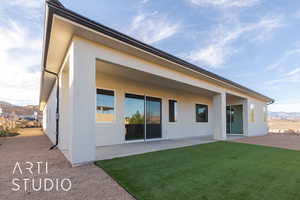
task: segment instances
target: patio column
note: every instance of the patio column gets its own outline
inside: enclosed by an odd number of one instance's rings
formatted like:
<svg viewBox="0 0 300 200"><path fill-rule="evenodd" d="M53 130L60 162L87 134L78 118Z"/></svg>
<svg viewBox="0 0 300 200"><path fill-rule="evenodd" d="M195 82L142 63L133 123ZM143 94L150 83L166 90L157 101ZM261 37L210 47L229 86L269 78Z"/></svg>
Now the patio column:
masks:
<svg viewBox="0 0 300 200"><path fill-rule="evenodd" d="M95 160L95 100L96 96L95 87L95 67L96 63L95 58L91 55L90 51L82 41L78 40L74 40L70 48L70 75L69 79L70 89L70 119L71 117L70 124L71 130L69 148L69 153L71 162L73 165L80 164L93 161Z"/></svg>
<svg viewBox="0 0 300 200"><path fill-rule="evenodd" d="M213 125L214 135L214 139L219 140L226 140L226 95L225 93L221 93L213 96L213 118L214 120Z"/></svg>
<svg viewBox="0 0 300 200"><path fill-rule="evenodd" d="M249 114L249 110L250 108L249 101L248 99L244 99L243 102L243 130L244 136L248 136L248 130Z"/></svg>

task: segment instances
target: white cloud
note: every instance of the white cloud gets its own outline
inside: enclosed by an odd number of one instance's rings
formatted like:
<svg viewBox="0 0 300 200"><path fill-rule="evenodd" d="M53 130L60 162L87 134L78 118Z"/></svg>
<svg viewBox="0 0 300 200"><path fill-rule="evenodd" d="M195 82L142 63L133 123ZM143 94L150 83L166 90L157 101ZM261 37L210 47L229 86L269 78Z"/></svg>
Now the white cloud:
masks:
<svg viewBox="0 0 300 200"><path fill-rule="evenodd" d="M164 16L159 15L158 12L154 12L149 14L142 13L134 17L129 30L129 34L146 43L151 44L155 43L172 36L178 32L180 28L180 24L178 23L174 23L172 22Z"/></svg>
<svg viewBox="0 0 300 200"><path fill-rule="evenodd" d="M204 7L208 6L225 7L225 8L230 7L250 7L255 5L260 2L258 1L260 0L190 0L191 3L198 6L202 6Z"/></svg>
<svg viewBox="0 0 300 200"><path fill-rule="evenodd" d="M284 62L288 60L291 56L299 56L300 54L300 47L296 47L296 48L291 49L285 52L277 61L266 67L266 70L269 71L276 69L281 68Z"/></svg>
<svg viewBox="0 0 300 200"><path fill-rule="evenodd" d="M40 8L42 6L44 1L42 0L7 0L8 5L13 6L17 6L25 8Z"/></svg>
<svg viewBox="0 0 300 200"><path fill-rule="evenodd" d="M288 76L292 76L298 73L300 73L300 67L298 68L297 68L287 73Z"/></svg>
<svg viewBox="0 0 300 200"><path fill-rule="evenodd" d="M267 35L273 30L282 26L282 20L281 16L276 17L270 16L272 17L266 17L255 23L246 23L248 24L237 23L231 26L225 26L221 24L218 28L213 31L212 35L212 39L210 44L203 48L191 51L187 58L192 61L200 64L207 65L211 67L217 68L224 64L230 56L238 51L237 48L232 45L236 41L247 34L251 34L251 39L257 41L267 40Z"/></svg>
<svg viewBox="0 0 300 200"><path fill-rule="evenodd" d="M141 0L140 3L143 4L147 4L150 0Z"/></svg>
<svg viewBox="0 0 300 200"><path fill-rule="evenodd" d="M300 10L298 10L294 15L295 18L300 18Z"/></svg>
<svg viewBox="0 0 300 200"><path fill-rule="evenodd" d="M274 112L300 112L300 101L298 102L285 102L287 103L275 102L275 103L268 106L268 110Z"/></svg>
<svg viewBox="0 0 300 200"><path fill-rule="evenodd" d="M210 45L205 48L201 49L198 51L192 51L188 57L188 59L192 60L194 62L202 64L207 65L210 67L216 68L223 64L225 62L225 58L233 54L233 49L227 48L229 47L226 48L224 44L218 43L214 44L212 44Z"/></svg>
<svg viewBox="0 0 300 200"><path fill-rule="evenodd" d="M40 34L32 32L32 27L27 24L24 24L24 22L18 21L11 17L5 17L7 18L0 23L0 74L0 100L4 100L19 104L38 104L39 88L40 70L42 38ZM35 2L26 1L25 6L36 8ZM20 3L20 1L12 1L15 2Z"/></svg>
<svg viewBox="0 0 300 200"><path fill-rule="evenodd" d="M268 85L277 85L279 83L300 83L300 67L298 68L297 68L291 71L284 74L283 74L281 78L270 81L267 82Z"/></svg>

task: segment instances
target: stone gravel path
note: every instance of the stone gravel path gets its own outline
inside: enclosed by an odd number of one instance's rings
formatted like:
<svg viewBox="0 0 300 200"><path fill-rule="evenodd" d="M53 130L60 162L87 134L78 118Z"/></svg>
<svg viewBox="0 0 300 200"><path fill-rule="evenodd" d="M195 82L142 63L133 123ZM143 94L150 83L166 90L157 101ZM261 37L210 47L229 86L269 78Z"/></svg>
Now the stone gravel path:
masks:
<svg viewBox="0 0 300 200"><path fill-rule="evenodd" d="M23 130L20 136L9 138L0 138L0 198L7 200L24 200L28 199L33 200L56 199L73 200L91 200L95 199L106 200L129 200L134 198L130 195L109 176L101 169L92 164L73 168L71 166L58 149L49 151L51 144L48 138L37 129L26 129L28 130ZM43 191L44 186L43 182L46 178L50 178L54 184L54 189L50 191ZM61 182L65 183L63 188L68 189L69 185L67 181L62 181L65 178L71 180L72 187L70 191L64 192L61 186L58 187L59 191L56 191L56 180L58 180L59 186ZM32 188L32 179L34 180L37 188L39 187L39 180L42 179L42 189L38 191L34 191ZM33 174L29 173L31 171L24 169L30 165L25 162L31 162L34 164L32 170ZM21 187L19 191L12 191L18 187L11 182L14 180L21 180L14 182ZM26 191L25 190L24 178L29 178ZM44 162L40 164L40 175L38 172L38 164L35 162ZM19 163L20 169L17 166L14 175L13 172L17 162ZM46 166L45 162L48 162L48 173L46 173ZM48 182L48 189L52 184ZM20 174L20 170L22 170L22 174Z"/></svg>
<svg viewBox="0 0 300 200"><path fill-rule="evenodd" d="M294 135L281 135L269 134L265 136L249 137L248 137L232 140L236 142L254 144L282 148L296 150L300 150L300 136Z"/></svg>

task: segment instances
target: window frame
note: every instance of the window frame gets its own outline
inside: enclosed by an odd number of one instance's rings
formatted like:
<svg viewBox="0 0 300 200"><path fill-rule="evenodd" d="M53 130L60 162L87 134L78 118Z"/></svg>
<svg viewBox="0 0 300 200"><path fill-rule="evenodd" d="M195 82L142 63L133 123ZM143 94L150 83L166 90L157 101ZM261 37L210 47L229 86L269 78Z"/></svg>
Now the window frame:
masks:
<svg viewBox="0 0 300 200"><path fill-rule="evenodd" d="M103 87L96 87L95 104L95 120L96 124L111 124L116 122L117 108L116 109L117 101L116 103L117 99L116 98L117 94L116 89L107 88ZM113 91L114 93L114 109L113 120L111 121L97 121L96 117L97 113L97 89L104 90Z"/></svg>
<svg viewBox="0 0 300 200"><path fill-rule="evenodd" d="M266 122L268 121L268 115L267 106L263 106L263 121Z"/></svg>
<svg viewBox="0 0 300 200"><path fill-rule="evenodd" d="M255 123L255 106L252 102L252 104L250 104L250 113L249 111L250 115L250 121L251 123Z"/></svg>
<svg viewBox="0 0 300 200"><path fill-rule="evenodd" d="M168 122L171 123L177 123L178 121L178 101L175 99L168 99ZM176 113L174 108L174 121L170 121L170 103L171 101L176 102L176 111L177 111Z"/></svg>
<svg viewBox="0 0 300 200"><path fill-rule="evenodd" d="M196 103L195 106L195 122L198 123L208 123L208 106L209 105L205 104ZM206 116L204 121L198 121L197 117L198 113L197 110L198 112L198 106L201 106L206 107L206 111L205 114Z"/></svg>

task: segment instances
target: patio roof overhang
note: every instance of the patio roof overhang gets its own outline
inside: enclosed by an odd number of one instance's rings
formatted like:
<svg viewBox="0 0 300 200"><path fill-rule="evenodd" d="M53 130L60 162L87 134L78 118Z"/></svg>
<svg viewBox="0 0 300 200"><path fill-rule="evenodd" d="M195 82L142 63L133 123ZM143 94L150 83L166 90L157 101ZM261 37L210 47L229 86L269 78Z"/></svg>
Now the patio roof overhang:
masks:
<svg viewBox="0 0 300 200"><path fill-rule="evenodd" d="M52 89L55 83L55 76L44 72L47 70L57 74L65 61L65 57L73 37L78 36L101 44L114 49L124 52L133 56L142 58L153 63L171 68L183 73L188 74L213 83L222 87L243 93L266 102L273 102L273 99L252 90L234 82L185 61L130 37L84 17L72 11L67 9L60 3L56 0L47 0L46 3L45 26L42 62L42 70L40 92L40 109L43 110Z"/></svg>
<svg viewBox="0 0 300 200"><path fill-rule="evenodd" d="M166 89L170 89L179 93L185 92L187 93L194 94L207 97L212 97L218 93L208 89L198 87L185 83L179 81L156 75L142 71L131 68L124 65L119 65L114 63L110 63L102 60L96 59L96 72L102 74L106 76L123 79L133 81L134 84L139 84L141 83L150 86L162 88ZM97 79L97 73L96 75L96 81Z"/></svg>

